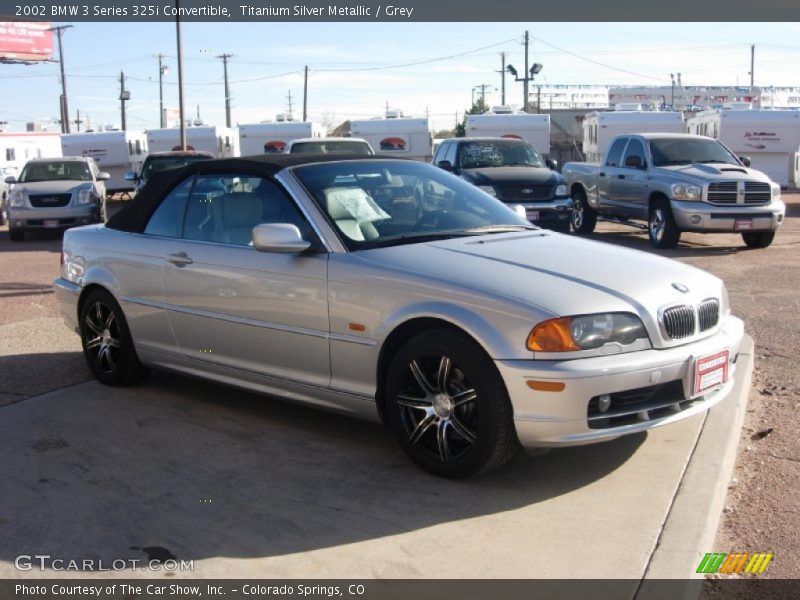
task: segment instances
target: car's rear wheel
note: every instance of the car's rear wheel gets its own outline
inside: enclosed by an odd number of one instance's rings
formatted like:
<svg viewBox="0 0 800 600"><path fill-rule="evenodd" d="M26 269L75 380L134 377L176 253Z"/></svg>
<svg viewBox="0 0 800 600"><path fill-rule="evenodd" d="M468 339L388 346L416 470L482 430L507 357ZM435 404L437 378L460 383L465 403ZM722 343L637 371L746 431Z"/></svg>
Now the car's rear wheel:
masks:
<svg viewBox="0 0 800 600"><path fill-rule="evenodd" d="M9 237L12 242L18 242L24 240L24 230L13 229L9 228Z"/></svg>
<svg viewBox="0 0 800 600"><path fill-rule="evenodd" d="M82 305L80 317L80 329L83 349L88 366L96 378L105 385L122 386L134 384L148 374L148 370L139 362L130 332L121 309L111 294L103 290L98 289L89 293Z"/></svg>
<svg viewBox="0 0 800 600"><path fill-rule="evenodd" d="M775 231L764 231L762 232L743 232L742 237L747 247L755 249L768 247L773 242L775 235Z"/></svg>
<svg viewBox="0 0 800 600"><path fill-rule="evenodd" d="M664 249L668 249L675 248L679 241L681 233L675 222L668 200L662 199L656 199L651 208L648 223L648 233L651 243L655 248Z"/></svg>
<svg viewBox="0 0 800 600"><path fill-rule="evenodd" d="M597 218L597 211L588 204L586 193L582 188L578 188L572 193L573 201L573 209L571 215L571 222L573 230L577 233L582 234L589 234L593 232L596 226Z"/></svg>
<svg viewBox="0 0 800 600"><path fill-rule="evenodd" d="M503 381L493 362L478 344L466 335L446 329L421 332L405 343L396 354L389 369L386 390L386 404L388 420L401 445L415 463L430 472L443 477L461 478L498 468L514 455L519 445L513 423L511 404Z"/></svg>

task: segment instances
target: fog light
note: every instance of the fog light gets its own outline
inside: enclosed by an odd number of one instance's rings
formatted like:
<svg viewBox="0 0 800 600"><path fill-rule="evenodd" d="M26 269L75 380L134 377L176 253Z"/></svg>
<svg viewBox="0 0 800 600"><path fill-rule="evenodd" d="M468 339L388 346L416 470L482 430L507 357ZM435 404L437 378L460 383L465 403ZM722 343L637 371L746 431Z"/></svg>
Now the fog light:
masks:
<svg viewBox="0 0 800 600"><path fill-rule="evenodd" d="M599 412L605 412L609 409L611 402L611 397L609 394L605 394L598 397L598 408Z"/></svg>
<svg viewBox="0 0 800 600"><path fill-rule="evenodd" d="M15 224L17 227L21 227L23 226L23 222L21 220L17 220L15 223Z"/></svg>
<svg viewBox="0 0 800 600"><path fill-rule="evenodd" d="M702 217L698 215L691 215L690 220L691 224L696 225L701 223L702 219Z"/></svg>

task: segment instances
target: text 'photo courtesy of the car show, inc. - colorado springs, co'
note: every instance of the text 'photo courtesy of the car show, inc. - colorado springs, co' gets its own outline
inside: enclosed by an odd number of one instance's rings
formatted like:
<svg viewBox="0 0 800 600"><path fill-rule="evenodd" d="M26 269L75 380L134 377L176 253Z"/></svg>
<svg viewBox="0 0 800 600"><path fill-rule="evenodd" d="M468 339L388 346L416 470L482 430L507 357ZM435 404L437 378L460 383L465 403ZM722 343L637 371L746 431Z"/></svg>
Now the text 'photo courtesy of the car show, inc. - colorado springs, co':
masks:
<svg viewBox="0 0 800 600"><path fill-rule="evenodd" d="M0 0L0 570L0 599L432 599L767 600L800 598L800 98L800 7L781 0L747 4L692 0L532 3L465 0L378 2Z"/></svg>

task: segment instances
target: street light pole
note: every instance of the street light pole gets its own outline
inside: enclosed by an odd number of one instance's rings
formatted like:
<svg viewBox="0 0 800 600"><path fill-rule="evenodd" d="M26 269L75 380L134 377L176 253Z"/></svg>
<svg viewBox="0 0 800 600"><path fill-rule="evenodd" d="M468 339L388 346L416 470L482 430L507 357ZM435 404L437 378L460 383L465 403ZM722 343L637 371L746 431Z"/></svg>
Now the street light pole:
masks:
<svg viewBox="0 0 800 600"><path fill-rule="evenodd" d="M528 52L529 48L529 34L527 30L525 32L524 44L525 48L525 76L523 81L524 93L524 99L523 110L526 114L528 112L529 94L528 79L529 67L529 56Z"/></svg>
<svg viewBox="0 0 800 600"><path fill-rule="evenodd" d="M55 31L58 41L60 70L62 93L60 99L61 129L63 133L70 133L70 125L66 85L66 81L62 42L62 35L64 30L72 27L72 25L64 25L49 28L49 31Z"/></svg>
<svg viewBox="0 0 800 600"><path fill-rule="evenodd" d="M182 53L181 28L180 23L179 0L175 0L176 16L176 30L177 52L178 74L179 96L180 137L180 149L186 151L186 128L184 107L183 86Z"/></svg>

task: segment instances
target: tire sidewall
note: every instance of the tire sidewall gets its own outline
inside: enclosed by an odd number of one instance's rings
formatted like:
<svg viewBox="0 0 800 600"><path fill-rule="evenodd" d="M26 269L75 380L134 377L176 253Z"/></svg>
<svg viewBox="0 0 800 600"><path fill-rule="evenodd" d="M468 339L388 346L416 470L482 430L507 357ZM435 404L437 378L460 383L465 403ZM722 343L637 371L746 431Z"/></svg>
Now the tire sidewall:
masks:
<svg viewBox="0 0 800 600"><path fill-rule="evenodd" d="M97 289L89 293L82 305L79 324L82 347L87 364L94 377L104 384L115 386L124 385L139 365L131 335L121 308L112 295L104 290ZM117 325L120 344L119 353L115 368L110 374L101 370L97 367L94 357L87 348L86 321L86 316L89 311L99 300L113 311Z"/></svg>

